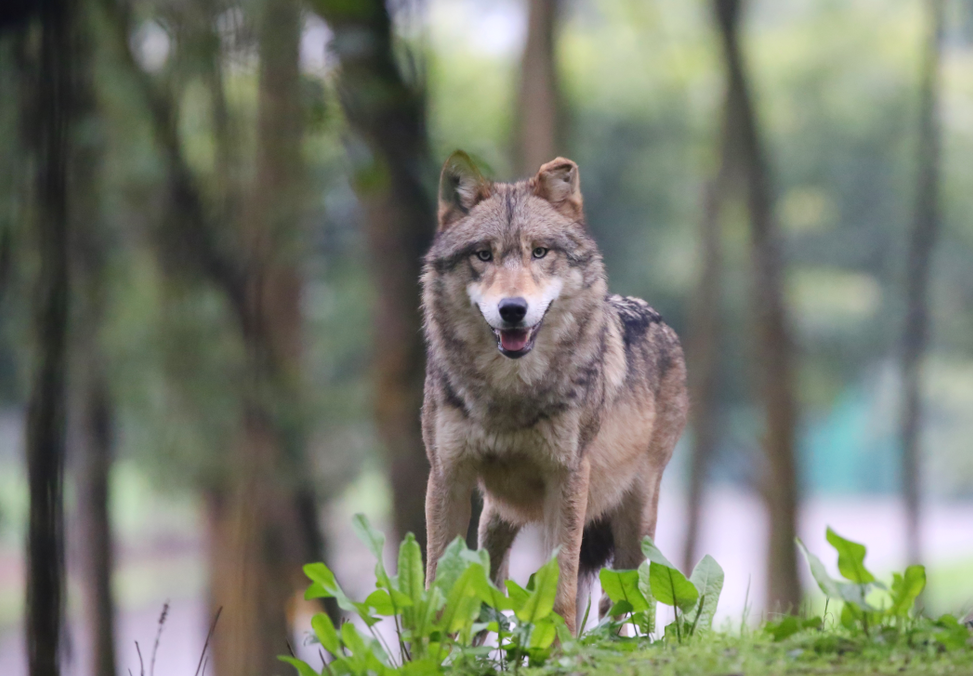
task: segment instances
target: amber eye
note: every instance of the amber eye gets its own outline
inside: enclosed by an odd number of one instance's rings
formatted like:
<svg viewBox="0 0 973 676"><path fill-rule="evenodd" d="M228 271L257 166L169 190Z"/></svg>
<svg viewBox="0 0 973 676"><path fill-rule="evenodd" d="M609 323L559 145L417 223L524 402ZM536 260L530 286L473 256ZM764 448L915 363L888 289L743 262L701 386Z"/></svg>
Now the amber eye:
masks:
<svg viewBox="0 0 973 676"><path fill-rule="evenodd" d="M543 247L537 247L533 249L532 256L535 259L540 259L546 256L549 250Z"/></svg>
<svg viewBox="0 0 973 676"><path fill-rule="evenodd" d="M487 262L492 260L493 256L491 250L480 250L475 253L477 257L480 261Z"/></svg>

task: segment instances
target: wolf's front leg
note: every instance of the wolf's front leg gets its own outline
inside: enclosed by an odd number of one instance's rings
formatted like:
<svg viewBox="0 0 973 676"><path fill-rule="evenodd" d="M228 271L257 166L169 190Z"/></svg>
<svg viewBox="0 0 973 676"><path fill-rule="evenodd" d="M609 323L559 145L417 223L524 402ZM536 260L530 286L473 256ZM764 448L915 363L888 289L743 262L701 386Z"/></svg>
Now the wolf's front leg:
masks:
<svg viewBox="0 0 973 676"><path fill-rule="evenodd" d="M559 575L554 610L563 617L568 628L574 636L577 630L577 599L579 558L587 505L590 466L587 459L583 458L577 467L570 470L558 480L552 482L549 486L545 497L544 512L545 543L552 548L559 547Z"/></svg>
<svg viewBox="0 0 973 676"><path fill-rule="evenodd" d="M425 507L426 513L427 540L426 585L430 585L434 578L438 561L451 541L457 536L465 537L469 526L473 485L472 477L454 468L432 467L428 480Z"/></svg>

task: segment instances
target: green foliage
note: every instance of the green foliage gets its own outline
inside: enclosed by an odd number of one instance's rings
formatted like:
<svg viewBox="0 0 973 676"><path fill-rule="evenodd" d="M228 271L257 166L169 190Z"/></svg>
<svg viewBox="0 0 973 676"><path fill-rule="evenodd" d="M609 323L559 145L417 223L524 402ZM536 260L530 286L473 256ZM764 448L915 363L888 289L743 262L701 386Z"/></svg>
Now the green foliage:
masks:
<svg viewBox="0 0 973 676"><path fill-rule="evenodd" d="M397 575L390 575L383 563L385 539L361 514L354 518L354 529L375 557L375 587L362 602L349 599L326 564L317 563L304 566L310 582L306 598L334 597L342 610L358 618L360 625L345 621L337 628L323 612L312 617L310 639L331 657L320 673L296 657L280 657L302 676L388 676L396 672L408 676L431 676L449 670L480 674L519 670L523 666L574 672L630 654L663 666L676 657L660 658L655 646L667 646L667 654L706 655L729 640L725 633L710 631L724 583L724 571L711 556L703 556L688 578L669 561L648 537L641 543L646 559L636 570L601 570L599 576L603 591L613 603L609 615L592 629L575 639L554 609L559 573L556 553L522 586L509 579L501 590L490 579L490 561L485 551L470 551L461 537L450 543L438 562L436 579L427 589L419 544L409 533L399 546ZM896 664L897 657L881 650L906 651L909 660L926 655L970 655L966 663L957 657L956 664L973 664L973 645L969 627L949 614L935 619L923 618L913 609L926 581L922 566L911 566L886 586L865 568L866 547L841 537L829 529L827 538L837 552L842 579L833 579L821 561L797 540L828 602L841 602L840 614L809 617L787 616L765 623L760 631L743 636L750 642L731 648L777 654L772 646L786 647L787 663L758 662L744 673L788 673L791 661L876 653ZM390 647L375 628L381 617L393 618L398 646ZM675 620L656 632L657 602L672 606ZM689 661L671 673L694 673L702 667ZM721 649L720 665L731 649ZM728 667L714 673L744 671ZM623 635L629 624L635 636Z"/></svg>
<svg viewBox="0 0 973 676"><path fill-rule="evenodd" d="M838 569L845 581L833 579L819 558L810 552L800 539L795 540L808 562L812 575L828 599L842 604L839 619L840 626L849 633L849 640L862 639L887 643L904 643L909 646L924 647L934 646L946 650L970 649L972 639L970 629L948 614L935 619L922 616L915 607L926 583L925 568L920 565L909 566L904 573L894 573L890 587L883 584L865 567L866 546L844 539L828 527L826 538L838 553ZM784 640L806 629L822 629L822 617L803 620L789 616L764 628L777 641ZM821 637L814 642L817 650L837 649L841 645L830 638Z"/></svg>

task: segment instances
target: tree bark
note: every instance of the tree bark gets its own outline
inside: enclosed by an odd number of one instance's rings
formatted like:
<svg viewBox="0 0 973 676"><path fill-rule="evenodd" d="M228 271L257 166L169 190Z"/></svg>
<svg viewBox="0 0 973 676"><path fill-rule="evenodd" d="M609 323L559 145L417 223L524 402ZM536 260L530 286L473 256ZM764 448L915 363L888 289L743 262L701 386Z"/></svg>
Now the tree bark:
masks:
<svg viewBox="0 0 973 676"><path fill-rule="evenodd" d="M410 531L425 546L424 490L428 472L419 419L424 383L424 351L419 310L419 281L422 257L430 244L435 226L435 209L429 192L435 175L429 163L424 94L417 86L407 83L394 58L390 17L383 0L365 0L352 4L338 0L313 0L312 5L335 33L331 46L341 63L338 86L348 122L370 148L371 161L357 172L355 187L365 211L365 228L378 290L374 324L376 424L388 458L389 477L393 495L393 523L399 537Z"/></svg>
<svg viewBox="0 0 973 676"><path fill-rule="evenodd" d="M288 627L287 606L295 590L302 585L301 565L311 558L299 504L303 460L303 436L300 400L302 318L300 308L302 281L298 268L297 226L303 214L304 179L300 145L302 137L298 51L301 27L300 5L294 0L263 3L259 24L260 67L258 101L256 177L241 225L247 268L244 307L247 313L244 336L248 358L249 386L245 392L242 437L227 496L228 535L220 537L228 546L228 570L213 586L226 621L221 636L214 643L214 662L219 675L257 676L278 670L277 654L287 654Z"/></svg>
<svg viewBox="0 0 973 676"><path fill-rule="evenodd" d="M37 351L27 412L26 448L30 502L27 551L26 632L30 676L56 676L60 671L61 636L64 607L63 477L65 449L65 427L67 335L69 301L67 171L70 144L72 68L71 7L69 0L49 1L40 8L39 70L34 88L36 92L36 231L40 265L37 280L37 293L34 309L34 339Z"/></svg>
<svg viewBox="0 0 973 676"><path fill-rule="evenodd" d="M556 157L561 140L560 105L555 50L556 26L559 8L559 0L529 0L527 37L521 63L521 78L518 91L517 140L515 154L519 173L525 176L534 174L542 164Z"/></svg>
<svg viewBox="0 0 973 676"><path fill-rule="evenodd" d="M110 521L109 488L114 426L112 400L107 379L105 358L100 344L99 331L104 320L107 246L99 196L102 155L101 121L95 98L90 15L86 11L80 20L75 61L76 65L75 116L90 132L74 142L71 160L72 238L71 270L74 278L74 301L76 322L71 342L72 383L69 419L77 430L70 435L70 454L75 455L78 525L78 550L80 554L84 618L92 639L90 671L95 676L115 676L114 603L111 585L113 561L113 541Z"/></svg>
<svg viewBox="0 0 973 676"><path fill-rule="evenodd" d="M749 90L739 40L740 0L713 0L727 71L729 99L738 110L734 114L738 127L735 131L740 145L740 159L743 166L751 226L751 262L753 269L754 328L756 333L759 388L765 414L765 434L763 442L768 469L764 489L770 524L768 555L768 608L792 611L798 607L801 597L795 545L798 492L795 453L796 405L794 379L794 348L784 299L780 234L774 213L770 171Z"/></svg>
<svg viewBox="0 0 973 676"><path fill-rule="evenodd" d="M706 477L718 439L718 383L721 343L723 327L720 317L723 268L720 218L730 181L732 144L734 124L730 117L732 107L727 93L723 114L717 162L717 172L703 189L703 208L699 236L699 272L690 317L690 331L687 353L690 364L689 384L693 405L691 409L691 424L693 433L688 494L687 532L683 555L684 569L691 570L697 560L700 522Z"/></svg>
<svg viewBox="0 0 973 676"><path fill-rule="evenodd" d="M900 437L902 448L902 490L906 513L906 554L910 563L920 563L922 556L920 520L921 391L922 361L928 342L930 319L928 290L932 255L940 227L939 187L940 163L939 101L940 79L940 54L945 18L944 0L927 0L927 33L924 46L920 88L918 167L916 205L908 253L906 288L906 315L902 341L901 367L903 383L903 400L900 424Z"/></svg>

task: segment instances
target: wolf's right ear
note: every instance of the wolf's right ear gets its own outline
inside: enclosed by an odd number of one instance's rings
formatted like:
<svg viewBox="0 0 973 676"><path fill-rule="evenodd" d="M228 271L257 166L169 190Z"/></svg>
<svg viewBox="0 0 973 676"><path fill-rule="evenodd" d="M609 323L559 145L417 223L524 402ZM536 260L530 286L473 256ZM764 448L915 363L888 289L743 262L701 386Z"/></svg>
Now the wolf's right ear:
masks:
<svg viewBox="0 0 973 676"><path fill-rule="evenodd" d="M480 172L469 156L464 152L457 149L446 161L442 169L439 188L438 231L442 231L467 214L476 204L491 195L491 184Z"/></svg>

